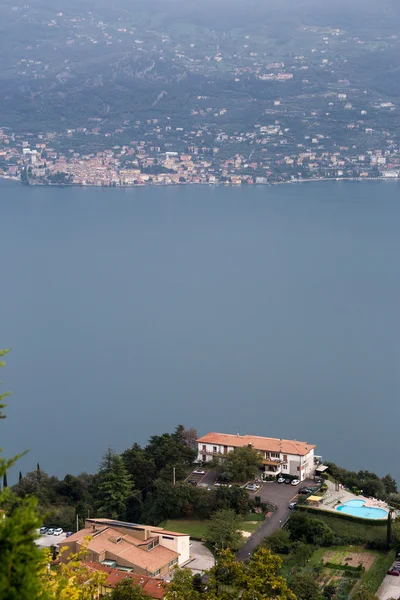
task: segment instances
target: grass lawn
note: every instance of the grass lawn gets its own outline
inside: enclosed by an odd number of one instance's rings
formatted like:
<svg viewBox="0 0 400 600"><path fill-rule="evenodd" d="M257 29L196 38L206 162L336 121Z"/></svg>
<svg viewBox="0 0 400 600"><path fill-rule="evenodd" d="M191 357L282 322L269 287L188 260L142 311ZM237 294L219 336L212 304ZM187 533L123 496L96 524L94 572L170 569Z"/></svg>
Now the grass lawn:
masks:
<svg viewBox="0 0 400 600"><path fill-rule="evenodd" d="M348 519L336 517L320 511L318 514L314 513L307 513L310 517L317 518L325 522L334 532L336 534L340 536L356 536L367 541L377 538L384 540L386 540L386 522L381 525L365 523L365 524L354 522Z"/></svg>
<svg viewBox="0 0 400 600"><path fill-rule="evenodd" d="M171 519L161 523L160 526L168 530L189 534L192 538L201 540L205 534L207 523L205 520L189 519ZM242 522L241 529L252 534L260 525L263 520L263 515L249 514L244 517Z"/></svg>
<svg viewBox="0 0 400 600"><path fill-rule="evenodd" d="M261 525L260 521L248 521L246 520L242 522L241 529L244 531L252 533L253 532Z"/></svg>
<svg viewBox="0 0 400 600"><path fill-rule="evenodd" d="M206 521L193 519L171 519L161 523L160 526L167 530L188 534L194 539L201 539L204 537L206 528Z"/></svg>
<svg viewBox="0 0 400 600"><path fill-rule="evenodd" d="M364 574L359 585L361 584L367 588L371 593L375 594L383 580L387 571L391 565L394 560L395 556L395 551L393 550L385 554L383 553L375 553L378 555L377 558L369 571Z"/></svg>

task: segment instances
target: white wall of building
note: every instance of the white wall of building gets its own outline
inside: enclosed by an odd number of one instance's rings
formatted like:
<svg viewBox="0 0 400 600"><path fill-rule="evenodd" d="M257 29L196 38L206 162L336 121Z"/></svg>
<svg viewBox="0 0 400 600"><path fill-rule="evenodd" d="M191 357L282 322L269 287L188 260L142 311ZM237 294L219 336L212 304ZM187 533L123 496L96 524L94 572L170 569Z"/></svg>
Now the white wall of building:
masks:
<svg viewBox="0 0 400 600"><path fill-rule="evenodd" d="M295 476L302 481L313 476L315 470L314 461L314 449L311 449L308 454L304 456L282 453L274 453L262 452L263 458L271 460L278 458L277 465L281 462L279 472L285 475ZM231 446L226 446L215 444L205 443L198 443L198 455L197 460L200 462L210 462L215 454L225 454L235 449Z"/></svg>
<svg viewBox="0 0 400 600"><path fill-rule="evenodd" d="M190 557L190 551L189 553L190 544L190 536L183 535L175 536L167 532L161 532L157 532L159 536L159 544L179 554L178 564L181 565L188 561Z"/></svg>

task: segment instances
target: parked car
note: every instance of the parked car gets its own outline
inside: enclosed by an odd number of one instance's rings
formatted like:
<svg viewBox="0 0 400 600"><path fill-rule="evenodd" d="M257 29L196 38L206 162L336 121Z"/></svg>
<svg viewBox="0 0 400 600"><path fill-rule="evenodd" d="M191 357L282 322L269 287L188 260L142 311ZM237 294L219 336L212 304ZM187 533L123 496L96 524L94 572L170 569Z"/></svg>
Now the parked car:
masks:
<svg viewBox="0 0 400 600"><path fill-rule="evenodd" d="M197 481L193 480L188 480L188 484L195 486L197 486Z"/></svg>
<svg viewBox="0 0 400 600"><path fill-rule="evenodd" d="M297 502L291 502L289 505L289 509L291 510L295 510L294 509L297 504Z"/></svg>
<svg viewBox="0 0 400 600"><path fill-rule="evenodd" d="M293 479L291 482L292 487L293 486L296 486L300 484L300 480L296 479Z"/></svg>
<svg viewBox="0 0 400 600"><path fill-rule="evenodd" d="M47 531L47 535L52 535L54 534L55 528L49 528Z"/></svg>
<svg viewBox="0 0 400 600"><path fill-rule="evenodd" d="M307 494L311 493L311 490L307 487L303 487L299 489L298 494L306 495Z"/></svg>
<svg viewBox="0 0 400 600"><path fill-rule="evenodd" d="M250 491L257 491L259 488L259 486L255 484L249 484L245 486L245 490L246 489Z"/></svg>
<svg viewBox="0 0 400 600"><path fill-rule="evenodd" d="M73 535L73 532L72 531L68 531L66 534L66 538L67 538Z"/></svg>
<svg viewBox="0 0 400 600"><path fill-rule="evenodd" d="M193 475L204 475L205 473L205 471L201 469L197 469L192 472Z"/></svg>
<svg viewBox="0 0 400 600"><path fill-rule="evenodd" d="M288 478L284 480L284 483L288 485L290 485L292 481L292 480Z"/></svg>
<svg viewBox="0 0 400 600"><path fill-rule="evenodd" d="M54 529L53 535L59 536L60 535L63 533L63 529L61 528L58 528Z"/></svg>
<svg viewBox="0 0 400 600"><path fill-rule="evenodd" d="M48 532L48 528L43 526L44 527L41 527L39 531L42 535L47 533Z"/></svg>
<svg viewBox="0 0 400 600"><path fill-rule="evenodd" d="M285 478L281 476L281 477L278 478L277 481L280 485L281 484L285 482Z"/></svg>
<svg viewBox="0 0 400 600"><path fill-rule="evenodd" d="M387 575L398 576L400 576L400 572L394 569L389 569L391 570L387 571Z"/></svg>

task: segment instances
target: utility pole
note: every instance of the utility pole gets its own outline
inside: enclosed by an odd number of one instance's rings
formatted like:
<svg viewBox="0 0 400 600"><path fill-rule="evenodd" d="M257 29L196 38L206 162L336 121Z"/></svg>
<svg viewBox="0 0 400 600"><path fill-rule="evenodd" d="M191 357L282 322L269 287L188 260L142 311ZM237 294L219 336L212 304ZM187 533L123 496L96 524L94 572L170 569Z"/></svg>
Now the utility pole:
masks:
<svg viewBox="0 0 400 600"><path fill-rule="evenodd" d="M175 467L173 467L173 486L175 486L176 482Z"/></svg>
<svg viewBox="0 0 400 600"><path fill-rule="evenodd" d="M79 517L77 513L76 518L76 530L78 533L79 529Z"/></svg>

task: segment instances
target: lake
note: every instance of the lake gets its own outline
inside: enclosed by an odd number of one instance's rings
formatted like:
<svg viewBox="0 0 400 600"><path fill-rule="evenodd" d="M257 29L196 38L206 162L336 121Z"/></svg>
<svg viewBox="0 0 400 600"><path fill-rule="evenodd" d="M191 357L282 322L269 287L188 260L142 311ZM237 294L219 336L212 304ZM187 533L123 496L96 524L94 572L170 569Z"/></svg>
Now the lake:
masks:
<svg viewBox="0 0 400 600"><path fill-rule="evenodd" d="M9 456L28 448L31 452L18 463L17 470L33 470L37 463L51 475L95 470L103 452L110 444L119 452L135 442L144 444L151 435L173 430L178 423L196 427L200 434L217 431L298 439L317 444L317 454L348 468L391 473L400 481L400 467L396 452L399 426L400 378L400 186L392 182L315 183L269 187L182 187L119 189L25 187L6 180L0 181L0 346L13 348L1 373L2 391L11 390L6 421L1 422L0 444Z"/></svg>

